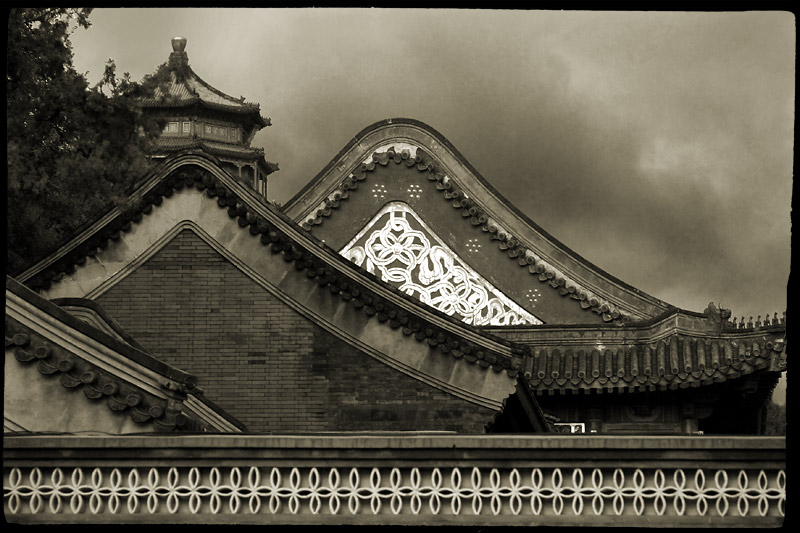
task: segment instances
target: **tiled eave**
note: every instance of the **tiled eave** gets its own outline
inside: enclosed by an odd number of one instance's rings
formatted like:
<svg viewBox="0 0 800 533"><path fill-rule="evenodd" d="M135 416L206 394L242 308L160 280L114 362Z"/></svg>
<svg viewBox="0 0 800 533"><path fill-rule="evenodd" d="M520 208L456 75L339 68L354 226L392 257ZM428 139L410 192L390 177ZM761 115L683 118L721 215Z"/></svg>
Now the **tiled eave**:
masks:
<svg viewBox="0 0 800 533"><path fill-rule="evenodd" d="M171 155L188 150L200 150L214 156L227 157L238 159L247 158L259 163L267 175L279 170L278 164L267 161L264 157L264 148L252 148L194 138L162 138L157 141L153 150L153 155Z"/></svg>
<svg viewBox="0 0 800 533"><path fill-rule="evenodd" d="M532 354L526 361L524 376L537 393L559 393L595 390L599 392L627 392L684 389L728 381L760 371L778 373L786 370L786 329L783 324L748 330L728 331L713 328L713 322L704 316L676 309L647 324L617 328L599 328L591 326L555 326L508 328L487 328L495 333L529 347Z"/></svg>
<svg viewBox="0 0 800 533"><path fill-rule="evenodd" d="M190 96L185 98L174 97L154 98L143 99L136 103L144 108L160 108L164 109L179 108L183 108L195 105L200 105L215 110L238 114L253 115L262 127L271 125L270 120L260 116L259 106L255 105L232 105L206 101L199 97L195 96Z"/></svg>
<svg viewBox="0 0 800 533"><path fill-rule="evenodd" d="M5 348L11 350L18 364L33 365L43 377L58 378L61 385L68 389L81 389L88 400L103 400L111 411L127 414L135 423L150 424L158 432L181 430L197 431L202 429L202 424L182 413L182 405L187 392L196 390L196 378L157 359L97 329L38 296L12 279L7 277L5 332ZM56 339L70 339L72 349L64 348Z"/></svg>

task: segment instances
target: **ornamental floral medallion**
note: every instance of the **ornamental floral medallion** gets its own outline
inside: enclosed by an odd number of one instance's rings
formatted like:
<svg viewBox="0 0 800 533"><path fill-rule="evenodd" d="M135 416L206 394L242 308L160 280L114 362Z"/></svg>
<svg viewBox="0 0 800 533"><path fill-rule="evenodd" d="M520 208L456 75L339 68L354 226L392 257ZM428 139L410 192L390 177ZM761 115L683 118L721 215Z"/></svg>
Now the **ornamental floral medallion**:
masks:
<svg viewBox="0 0 800 533"><path fill-rule="evenodd" d="M448 315L456 317L471 325L520 325L541 324L541 321L523 309L497 289L460 259L450 248L439 239L407 204L394 202L385 206L339 253L343 256L406 293L416 297L426 304Z"/></svg>

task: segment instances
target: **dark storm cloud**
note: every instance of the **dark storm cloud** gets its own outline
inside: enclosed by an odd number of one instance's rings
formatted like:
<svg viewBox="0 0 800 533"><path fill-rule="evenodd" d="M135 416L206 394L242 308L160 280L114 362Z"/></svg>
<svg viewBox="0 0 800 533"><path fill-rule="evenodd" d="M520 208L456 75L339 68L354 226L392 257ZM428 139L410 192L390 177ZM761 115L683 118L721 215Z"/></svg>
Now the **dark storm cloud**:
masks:
<svg viewBox="0 0 800 533"><path fill-rule="evenodd" d="M84 64L98 76L108 56L138 79L166 59L172 34L186 35L190 62L197 73L220 90L258 102L274 123L254 139L282 169L270 182L270 198L284 202L318 172L363 127L387 117L411 117L427 123L445 135L494 186L537 223L576 252L622 280L680 307L701 311L711 299L732 307L735 314L755 314L784 309L789 260L789 216L793 143L794 19L786 13L623 13L373 9L367 10L163 10L98 10L92 16L94 28L75 38L77 64L94 51L97 58Z"/></svg>

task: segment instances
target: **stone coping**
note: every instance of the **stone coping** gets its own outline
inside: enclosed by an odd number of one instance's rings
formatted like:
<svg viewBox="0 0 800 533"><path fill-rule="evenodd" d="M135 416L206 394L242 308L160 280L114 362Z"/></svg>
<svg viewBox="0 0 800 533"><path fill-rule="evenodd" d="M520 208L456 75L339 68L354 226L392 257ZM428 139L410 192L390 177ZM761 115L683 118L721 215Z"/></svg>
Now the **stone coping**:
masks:
<svg viewBox="0 0 800 533"><path fill-rule="evenodd" d="M786 439L782 436L621 435L482 435L450 434L442 432L368 432L362 433L333 433L225 435L139 436L75 435L4 435L3 446L5 451L29 448L60 450L82 448L91 449L104 448L144 450L170 448L195 449L200 448L223 449L230 448L243 449L359 449L363 450L386 449L485 449L497 451L503 449L528 450L534 449L661 450L705 450L719 452L730 450L759 450L786 451Z"/></svg>

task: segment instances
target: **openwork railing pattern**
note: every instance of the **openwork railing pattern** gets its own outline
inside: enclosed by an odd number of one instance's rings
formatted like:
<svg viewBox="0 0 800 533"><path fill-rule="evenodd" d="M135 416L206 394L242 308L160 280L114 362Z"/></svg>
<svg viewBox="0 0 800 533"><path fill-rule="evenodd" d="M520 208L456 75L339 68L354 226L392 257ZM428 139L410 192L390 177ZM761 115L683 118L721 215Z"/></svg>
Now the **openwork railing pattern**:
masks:
<svg viewBox="0 0 800 533"><path fill-rule="evenodd" d="M474 516L497 516L587 518L602 516L623 517L668 517L679 525L682 517L748 517L785 516L786 482L785 471L705 469L498 468L458 467L447 468L329 467L325 468L267 467L236 467L30 468L14 468L4 471L4 499L6 516L51 514L74 515L248 515L422 515L464 517L467 525Z"/></svg>

